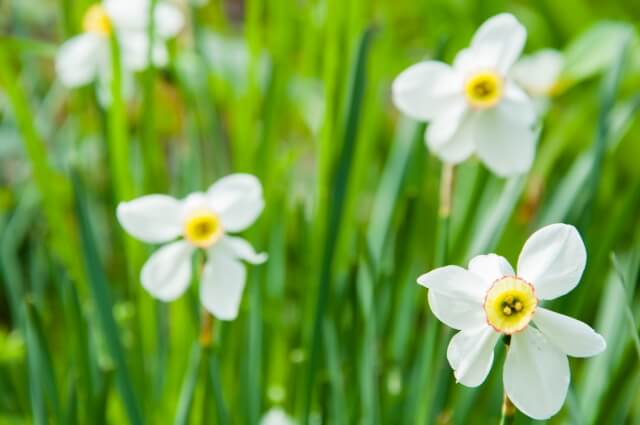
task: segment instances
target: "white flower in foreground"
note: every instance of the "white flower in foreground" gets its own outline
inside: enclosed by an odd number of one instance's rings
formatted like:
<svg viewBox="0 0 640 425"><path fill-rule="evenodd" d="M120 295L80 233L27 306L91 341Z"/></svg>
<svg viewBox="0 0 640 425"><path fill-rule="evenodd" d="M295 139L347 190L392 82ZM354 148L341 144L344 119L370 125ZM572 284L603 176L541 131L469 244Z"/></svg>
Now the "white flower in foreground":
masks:
<svg viewBox="0 0 640 425"><path fill-rule="evenodd" d="M83 19L83 33L73 37L63 43L56 57L56 72L63 84L69 87L79 87L97 80L103 84L110 79L111 71L110 37L115 33L120 45L123 69L131 71L138 71L148 67L147 54L149 42L148 33L150 0L106 0L90 6ZM154 11L155 34L152 58L155 65L164 66L168 61L168 55L165 43L167 39L176 35L183 26L183 18L181 13L175 6L159 1Z"/></svg>
<svg viewBox="0 0 640 425"><path fill-rule="evenodd" d="M222 178L211 186L206 193L196 192L181 200L165 195L156 194L144 196L129 202L120 203L117 209L117 218L126 231L139 240L150 243L166 243L147 260L141 271L142 286L156 298L165 301L174 300L184 293L192 279L192 255L196 249L205 249L207 258L200 279L200 296L202 304L212 315L222 320L234 320L237 316L245 283L246 271L242 260L255 264L263 263L267 258L266 254L257 254L246 240L228 234L243 231L255 221L264 207L261 184L256 177L246 174L234 174Z"/></svg>
<svg viewBox="0 0 640 425"><path fill-rule="evenodd" d="M567 356L588 357L602 352L606 347L606 341L585 323L540 307L540 301L555 299L567 293L577 286L586 264L586 250L578 232L572 225L554 224L538 230L526 241L518 260L517 274L503 257L493 254L477 256L470 261L468 270L457 266L448 266L436 269L419 277L418 283L428 288L429 305L436 317L450 327L460 330L452 339L448 347L447 356L457 381L469 387L479 386L485 379L492 365L494 347L501 335L510 335L510 347L507 353L503 373L503 381L505 392L519 410L534 419L546 419L558 412L564 403L570 380L570 371Z"/></svg>
<svg viewBox="0 0 640 425"><path fill-rule="evenodd" d="M278 407L274 407L264 414L260 421L260 425L294 425L295 423L286 413L284 410Z"/></svg>
<svg viewBox="0 0 640 425"><path fill-rule="evenodd" d="M537 133L535 126L537 118L535 107L527 95L510 77L510 70L520 55L526 40L526 30L511 14L501 14L488 19L475 33L470 46L458 53L452 66L436 61L425 61L412 66L400 74L393 83L393 101L401 111L412 118L430 122L426 134L426 140L431 151L444 161L450 163L460 163L475 153L496 175L507 176L524 173L530 169L534 158Z"/></svg>
<svg viewBox="0 0 640 425"><path fill-rule="evenodd" d="M522 86L534 100L540 112L544 111L547 107L548 102L548 98L557 93L560 88L559 83L559 77L564 65L564 57L559 51L551 49L544 49L534 54L524 57L517 62L512 69L511 74L516 82Z"/></svg>

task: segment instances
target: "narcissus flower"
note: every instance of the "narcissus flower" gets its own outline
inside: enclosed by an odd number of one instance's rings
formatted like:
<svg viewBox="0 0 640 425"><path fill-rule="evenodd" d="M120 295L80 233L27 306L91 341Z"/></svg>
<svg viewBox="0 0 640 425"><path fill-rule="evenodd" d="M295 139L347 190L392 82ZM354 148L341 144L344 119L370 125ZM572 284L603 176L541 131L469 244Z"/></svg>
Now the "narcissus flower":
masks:
<svg viewBox="0 0 640 425"><path fill-rule="evenodd" d="M470 46L458 53L452 66L436 61L425 61L412 66L400 74L393 83L393 99L396 106L405 114L415 119L430 122L426 134L426 142L432 152L445 162L455 164L463 161L475 153L495 173L501 176L521 174L529 170L534 158L537 133L536 125L537 117L535 108L528 96L510 76L510 70L520 55L526 40L526 30L511 14L501 14L488 19L475 33Z"/></svg>
<svg viewBox="0 0 640 425"><path fill-rule="evenodd" d="M150 0L106 0L88 7L83 19L83 32L62 44L56 58L56 66L57 74L63 84L69 87L79 87L97 80L105 87L111 76L110 37L115 34L120 46L123 70L138 71L144 69L148 66L147 54L149 43L148 33ZM154 13L155 34L152 55L153 63L157 66L164 66L169 61L166 46L166 40L176 35L183 26L183 17L180 11L173 5L161 1L155 6Z"/></svg>
<svg viewBox="0 0 640 425"><path fill-rule="evenodd" d="M546 419L558 412L564 403L570 380L570 371L567 356L588 357L602 352L606 347L605 340L585 323L542 307L541 302L562 296L577 286L586 264L586 249L579 234L573 226L562 224L553 224L540 229L527 240L520 254L516 274L505 258L494 254L476 256L471 260L468 269L456 266L448 266L436 269L419 277L418 283L428 288L429 305L436 317L450 327L460 330L450 341L447 356L457 381L469 387L478 386L486 379L492 365L494 346L502 335L510 336L510 347L506 356L503 374L505 392L519 410L534 419Z"/></svg>
<svg viewBox="0 0 640 425"><path fill-rule="evenodd" d="M229 234L243 231L255 221L264 207L261 184L254 176L246 174L233 174L221 179L210 187L206 193L196 192L181 200L165 195L157 194L144 196L129 202L122 202L117 209L117 218L126 231L139 240L150 243L166 243L147 260L141 271L141 281L144 288L156 298L165 301L174 300L184 293L192 279L192 255L199 248L206 252L206 260L200 278L200 299L205 308L216 317L222 320L234 320L237 316L245 283L246 271L242 260L254 264L263 263L267 258L266 253L257 254L246 240Z"/></svg>

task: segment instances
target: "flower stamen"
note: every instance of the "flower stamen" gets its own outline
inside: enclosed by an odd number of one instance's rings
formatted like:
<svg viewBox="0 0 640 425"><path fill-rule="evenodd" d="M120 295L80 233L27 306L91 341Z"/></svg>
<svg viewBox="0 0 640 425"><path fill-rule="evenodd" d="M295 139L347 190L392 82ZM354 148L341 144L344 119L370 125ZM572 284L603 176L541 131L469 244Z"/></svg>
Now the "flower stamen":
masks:
<svg viewBox="0 0 640 425"><path fill-rule="evenodd" d="M497 331L509 335L522 330L527 327L537 306L538 302L532 285L517 277L508 276L497 280L489 289L485 298L484 307L487 323Z"/></svg>
<svg viewBox="0 0 640 425"><path fill-rule="evenodd" d="M83 17L83 28L85 32L89 32L104 36L107 36L111 34L112 28L111 21L104 7L98 4L91 5Z"/></svg>
<svg viewBox="0 0 640 425"><path fill-rule="evenodd" d="M217 242L223 234L223 229L219 217L211 211L197 211L190 215L185 222L184 227L184 236L187 241L196 246L202 248L208 248Z"/></svg>
<svg viewBox="0 0 640 425"><path fill-rule="evenodd" d="M503 80L501 76L492 71L482 71L471 76L465 83L465 94L468 102L473 108L480 109L487 109L497 104L502 97L503 91Z"/></svg>

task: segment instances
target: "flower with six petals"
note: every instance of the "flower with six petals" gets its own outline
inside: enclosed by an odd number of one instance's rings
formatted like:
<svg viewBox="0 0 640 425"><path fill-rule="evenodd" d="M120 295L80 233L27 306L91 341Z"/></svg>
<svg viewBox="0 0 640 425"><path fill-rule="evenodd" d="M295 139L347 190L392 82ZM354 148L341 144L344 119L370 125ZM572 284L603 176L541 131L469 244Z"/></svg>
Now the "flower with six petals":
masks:
<svg viewBox="0 0 640 425"><path fill-rule="evenodd" d="M586 250L578 232L572 225L554 224L538 230L526 242L520 254L516 274L506 259L494 254L476 256L470 261L468 269L456 266L448 266L436 269L419 277L418 283L429 289L428 298L431 309L436 317L447 325L460 331L451 339L447 352L447 357L458 382L470 387L478 386L486 379L493 362L493 348L502 335L510 336L510 347L506 356L503 374L505 392L519 410L534 419L546 419L558 412L565 400L570 380L570 371L567 356L590 358L606 349L606 341L585 323L542 307L541 302L562 296L577 286L586 264Z"/></svg>
<svg viewBox="0 0 640 425"><path fill-rule="evenodd" d="M64 42L60 48L56 57L56 69L58 77L66 87L79 87L97 80L100 99L104 100L108 99L107 89L111 76L110 38L114 33L120 45L123 70L133 72L145 69L148 65L147 56L149 41L148 33L150 0L105 0L90 6L83 19L83 32ZM155 36L152 54L153 63L157 66L165 66L169 60L166 45L166 40L176 35L182 28L184 21L182 14L175 6L165 2L158 2L154 10L154 18Z"/></svg>
<svg viewBox="0 0 640 425"><path fill-rule="evenodd" d="M458 53L452 66L438 61L426 61L413 65L401 73L395 80L392 87L394 104L405 114L415 119L429 122L426 134L426 141L431 151L445 162L455 164L463 161L475 153L496 175L509 176L524 173L530 169L535 155L537 113L532 101L510 76L511 68L520 55L526 40L526 30L511 14L501 14L488 19L475 33L470 46Z"/></svg>
<svg viewBox="0 0 640 425"><path fill-rule="evenodd" d="M141 281L144 288L156 298L165 301L174 300L185 292L192 278L192 256L196 249L204 249L207 257L200 278L200 296L202 304L212 315L222 320L234 320L237 316L245 283L246 271L242 260L254 264L260 264L267 260L266 253L257 254L246 240L229 234L243 231L257 219L264 206L261 184L256 177L248 174L234 174L222 178L211 186L206 193L196 192L181 200L166 195L156 194L144 196L128 202L120 203L117 209L117 218L126 231L139 240L150 243L165 243L147 261L141 270Z"/></svg>

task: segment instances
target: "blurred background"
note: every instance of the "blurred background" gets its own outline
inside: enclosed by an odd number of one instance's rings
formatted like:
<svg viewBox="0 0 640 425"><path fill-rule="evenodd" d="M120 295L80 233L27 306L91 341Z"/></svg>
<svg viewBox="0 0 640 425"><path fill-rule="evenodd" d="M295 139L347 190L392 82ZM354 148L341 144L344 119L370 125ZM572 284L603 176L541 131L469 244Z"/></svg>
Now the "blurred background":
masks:
<svg viewBox="0 0 640 425"><path fill-rule="evenodd" d="M548 47L561 51L566 61L547 109L534 166L528 175L505 180L494 176L473 158L456 168L453 210L445 251L447 263L464 265L475 254L497 252L514 262L525 239L541 225L563 221L577 226L587 245L589 261L580 286L549 307L589 323L608 340L608 351L592 359L571 359L572 382L564 408L549 424L640 424L640 360L638 274L640 262L640 46L637 37L640 1L558 1L271 0L175 2L186 18L183 30L169 42L169 66L137 73L122 102L102 107L92 86L66 89L55 75L54 59L60 44L80 31L89 0L0 0L0 424L158 424L177 423L257 424L272 407L279 407L298 424L498 424L501 404L503 348L499 346L489 379L475 390L457 385L444 355L452 331L437 322L428 308L426 290L416 284L416 277L437 265L439 161L428 153L423 140L424 125L403 118L391 103L390 86L396 75L414 62L435 57L450 62L484 20L498 12L513 12L528 29L527 54ZM153 249L126 236L114 217L116 203L149 193L168 193L179 197L208 187L215 179L235 171L257 174L265 188L266 209L245 236L271 257L264 266L251 267L238 320L214 323L214 347L199 345L201 313L196 283L178 300L168 305L154 300L139 284L139 269ZM518 413L516 424L538 423Z"/></svg>

